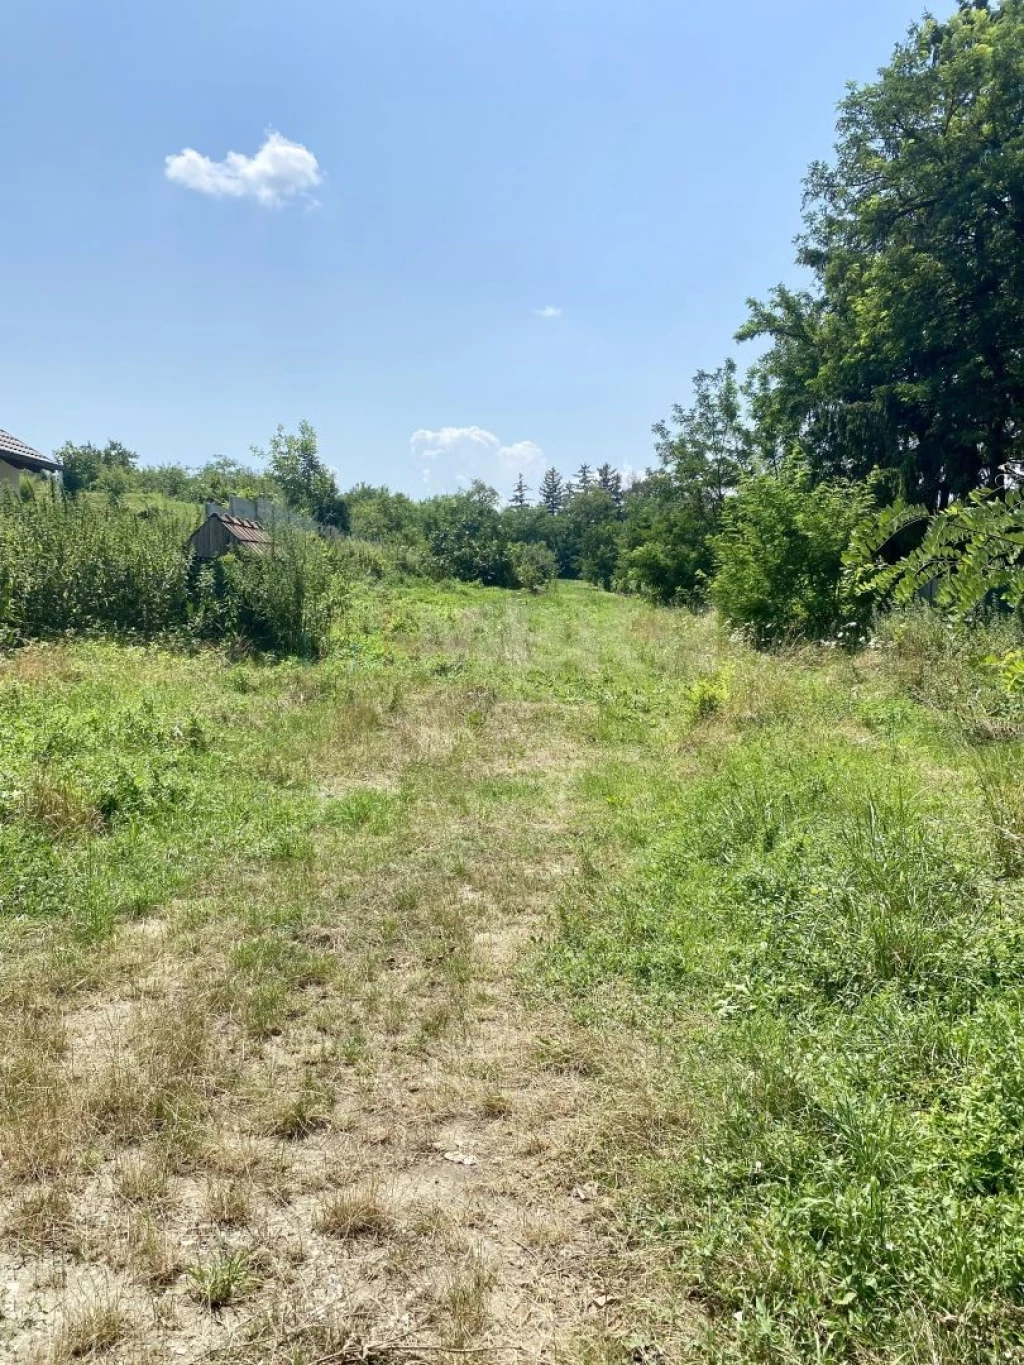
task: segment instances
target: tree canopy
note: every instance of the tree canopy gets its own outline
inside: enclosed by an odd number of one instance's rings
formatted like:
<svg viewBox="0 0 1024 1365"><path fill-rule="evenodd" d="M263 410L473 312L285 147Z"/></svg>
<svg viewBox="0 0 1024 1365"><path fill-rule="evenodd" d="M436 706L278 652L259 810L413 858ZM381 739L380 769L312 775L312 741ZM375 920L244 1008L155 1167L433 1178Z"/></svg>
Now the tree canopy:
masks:
<svg viewBox="0 0 1024 1365"><path fill-rule="evenodd" d="M797 260L811 272L812 284L802 292L780 286L763 302L753 301L741 338L765 337L771 344L747 384L758 447L776 457L799 447L817 475L863 477L875 466L895 470L907 495L937 507L979 485L999 486L1006 465L1019 462L1024 406L1024 352L1021 345L1024 252L1024 2L1005 0L1003 4L963 3L946 23L929 17L915 26L874 83L851 87L840 107L834 159L812 166L805 182L804 223Z"/></svg>

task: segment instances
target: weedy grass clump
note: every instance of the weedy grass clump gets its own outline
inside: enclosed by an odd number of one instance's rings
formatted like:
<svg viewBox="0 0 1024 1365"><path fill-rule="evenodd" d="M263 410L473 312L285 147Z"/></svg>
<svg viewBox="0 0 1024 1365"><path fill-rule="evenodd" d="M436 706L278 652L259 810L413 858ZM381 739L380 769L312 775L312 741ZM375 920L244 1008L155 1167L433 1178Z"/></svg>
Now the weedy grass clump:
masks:
<svg viewBox="0 0 1024 1365"><path fill-rule="evenodd" d="M187 1273L193 1298L212 1313L241 1300L255 1285L255 1277L249 1256L243 1250L223 1254L207 1262L198 1263L189 1267Z"/></svg>
<svg viewBox="0 0 1024 1365"><path fill-rule="evenodd" d="M370 1238L383 1238L394 1230L394 1216L374 1185L343 1190L330 1196L315 1215L314 1225L319 1232L339 1239Z"/></svg>
<svg viewBox="0 0 1024 1365"><path fill-rule="evenodd" d="M66 1316L57 1335L51 1357L54 1365L64 1365L68 1362L95 1358L111 1351L125 1341L133 1332L133 1325L123 1306L115 1300L99 1299Z"/></svg>

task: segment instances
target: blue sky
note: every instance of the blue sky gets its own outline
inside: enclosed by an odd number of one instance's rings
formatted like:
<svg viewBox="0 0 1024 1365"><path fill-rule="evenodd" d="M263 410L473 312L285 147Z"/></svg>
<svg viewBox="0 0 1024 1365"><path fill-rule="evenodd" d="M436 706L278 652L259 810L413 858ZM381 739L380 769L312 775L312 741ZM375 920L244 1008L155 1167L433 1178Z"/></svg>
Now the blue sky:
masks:
<svg viewBox="0 0 1024 1365"><path fill-rule="evenodd" d="M520 463L535 487L541 464L571 471L582 461L639 467L650 460L650 424L688 396L691 372L722 360L749 296L792 274L802 171L831 147L835 105L848 79L869 79L921 8L903 0L734 0L728 7L680 0L290 0L184 0L162 7L124 0L24 0L6 8L0 67L4 192L0 228L0 425L40 448L117 436L151 462L199 463L215 453L243 458L279 424L311 420L344 486L363 478L421 494L478 474L506 489ZM220 164L232 150L254 161Z"/></svg>

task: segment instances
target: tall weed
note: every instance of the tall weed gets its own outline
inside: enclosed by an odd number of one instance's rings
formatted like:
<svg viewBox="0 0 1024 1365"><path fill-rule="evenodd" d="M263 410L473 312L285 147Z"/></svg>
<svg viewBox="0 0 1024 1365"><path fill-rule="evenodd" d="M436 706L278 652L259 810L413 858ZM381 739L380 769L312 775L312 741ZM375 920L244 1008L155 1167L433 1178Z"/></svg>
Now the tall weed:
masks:
<svg viewBox="0 0 1024 1365"><path fill-rule="evenodd" d="M129 630L148 636L178 628L187 619L189 608L188 558L182 548L192 527L184 519L170 514L141 515L115 508L80 504L48 491L24 502L6 498L0 504L0 641L15 642L38 635L102 629Z"/></svg>
<svg viewBox="0 0 1024 1365"><path fill-rule="evenodd" d="M188 542L192 522L174 512L137 512L96 501L66 500L50 491L27 500L0 500L0 644L16 644L35 637L69 633L129 632L147 639L172 633L199 639L239 641L252 649L310 658L322 657L329 648L331 631L355 559L342 541L330 542L284 528L277 532L270 555L233 554L204 567L194 564Z"/></svg>

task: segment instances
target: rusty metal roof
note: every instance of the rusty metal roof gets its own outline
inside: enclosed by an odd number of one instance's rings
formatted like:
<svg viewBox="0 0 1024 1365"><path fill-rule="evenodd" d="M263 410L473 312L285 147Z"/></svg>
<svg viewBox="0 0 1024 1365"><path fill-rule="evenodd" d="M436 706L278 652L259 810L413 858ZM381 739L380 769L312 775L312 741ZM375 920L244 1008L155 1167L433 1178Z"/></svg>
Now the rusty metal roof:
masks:
<svg viewBox="0 0 1024 1365"><path fill-rule="evenodd" d="M36 450L6 431L0 429L0 459L19 467L34 470L58 471L62 468L59 461Z"/></svg>
<svg viewBox="0 0 1024 1365"><path fill-rule="evenodd" d="M214 513L215 518L222 523L231 537L242 545L261 553L271 548L273 543L270 535L258 521L237 517L223 513Z"/></svg>

